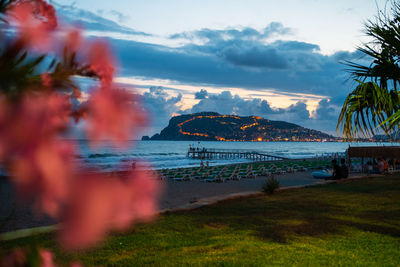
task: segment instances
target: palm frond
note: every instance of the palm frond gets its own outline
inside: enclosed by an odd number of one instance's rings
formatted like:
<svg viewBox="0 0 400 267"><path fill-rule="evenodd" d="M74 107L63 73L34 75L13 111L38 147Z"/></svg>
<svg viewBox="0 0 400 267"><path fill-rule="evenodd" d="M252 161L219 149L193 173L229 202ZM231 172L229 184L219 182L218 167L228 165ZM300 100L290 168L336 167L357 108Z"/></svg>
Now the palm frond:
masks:
<svg viewBox="0 0 400 267"><path fill-rule="evenodd" d="M397 129L400 122L400 98L398 90L400 83L400 4L393 0L392 5L391 14L379 12L376 21L369 20L365 26L365 32L368 36L372 37L372 41L356 49L372 60L367 67L357 62L347 61L341 62L346 66L351 78L358 83L355 89L347 96L338 119L337 130L342 132L345 137L350 138L357 137L361 135L366 136L374 135L378 128L388 133Z"/></svg>
<svg viewBox="0 0 400 267"><path fill-rule="evenodd" d="M375 134L377 128L379 127L388 133L393 128L387 120L391 116L394 114L394 110L398 110L400 102L399 94L395 92L390 92L382 88L375 83L371 82L367 82L357 81L359 84L354 91L347 96L339 116L337 128L338 130L342 130L344 137L349 138L360 137L360 134L364 136L371 136Z"/></svg>

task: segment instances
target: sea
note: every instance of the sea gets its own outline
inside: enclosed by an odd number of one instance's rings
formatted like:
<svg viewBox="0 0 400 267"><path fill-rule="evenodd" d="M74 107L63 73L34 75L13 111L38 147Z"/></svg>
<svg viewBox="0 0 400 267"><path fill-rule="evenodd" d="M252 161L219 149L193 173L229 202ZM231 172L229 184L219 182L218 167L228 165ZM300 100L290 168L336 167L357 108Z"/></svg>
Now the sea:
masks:
<svg viewBox="0 0 400 267"><path fill-rule="evenodd" d="M187 157L187 153L190 146L195 148L240 150L256 151L271 155L279 156L292 159L297 159L319 157L334 153L344 153L349 146L387 146L400 145L397 143L364 143L360 142L356 143L336 142L241 142L197 141L130 141L124 144L113 144L105 141L99 143L94 146L83 140L74 141L68 140L63 140L63 142L71 142L76 148L77 153L75 158L81 166L93 167L105 172L112 171L126 170L131 168L133 162L136 162L136 167L141 168L151 168L156 169L189 167L200 166L201 159L194 159ZM209 166L216 165L249 162L251 160L243 159L213 159L209 160Z"/></svg>

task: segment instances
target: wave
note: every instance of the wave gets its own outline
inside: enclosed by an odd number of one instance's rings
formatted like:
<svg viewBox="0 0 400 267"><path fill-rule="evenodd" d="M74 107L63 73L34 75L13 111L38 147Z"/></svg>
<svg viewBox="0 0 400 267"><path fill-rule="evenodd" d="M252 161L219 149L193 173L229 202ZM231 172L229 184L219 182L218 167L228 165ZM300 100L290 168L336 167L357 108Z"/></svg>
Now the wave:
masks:
<svg viewBox="0 0 400 267"><path fill-rule="evenodd" d="M292 153L288 153L288 155L315 155L315 153L311 152L290 152Z"/></svg>
<svg viewBox="0 0 400 267"><path fill-rule="evenodd" d="M97 153L94 153L96 154L91 154L87 157L90 158L98 158L113 157L117 157L122 156L118 154L106 153L101 154Z"/></svg>
<svg viewBox="0 0 400 267"><path fill-rule="evenodd" d="M183 155L180 153L139 153L123 154L105 153L93 153L95 154L90 154L85 158L98 158L117 157L127 157L131 156L138 157L146 157L165 156L174 156ZM75 158L81 158L84 156L78 156Z"/></svg>
<svg viewBox="0 0 400 267"><path fill-rule="evenodd" d="M134 153L129 155L134 156L169 156L178 155L182 155L182 153L171 152L167 153L168 152L163 153L159 152L155 152L153 153Z"/></svg>

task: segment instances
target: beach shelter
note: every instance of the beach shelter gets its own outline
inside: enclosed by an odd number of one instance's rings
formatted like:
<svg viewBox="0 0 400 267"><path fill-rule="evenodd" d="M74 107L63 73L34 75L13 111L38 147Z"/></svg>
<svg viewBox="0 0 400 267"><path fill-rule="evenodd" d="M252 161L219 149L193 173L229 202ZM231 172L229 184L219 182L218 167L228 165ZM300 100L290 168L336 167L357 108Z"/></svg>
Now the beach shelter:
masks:
<svg viewBox="0 0 400 267"><path fill-rule="evenodd" d="M364 166L364 159L368 158L372 159L383 158L387 159L391 159L394 163L396 159L400 159L400 146L368 146L364 147L349 147L347 151L348 157L351 162L351 158L361 158L362 162L362 166Z"/></svg>
<svg viewBox="0 0 400 267"><path fill-rule="evenodd" d="M380 157L393 159L398 158L400 159L400 146L373 146L369 147L349 147L347 152L349 158L380 158Z"/></svg>

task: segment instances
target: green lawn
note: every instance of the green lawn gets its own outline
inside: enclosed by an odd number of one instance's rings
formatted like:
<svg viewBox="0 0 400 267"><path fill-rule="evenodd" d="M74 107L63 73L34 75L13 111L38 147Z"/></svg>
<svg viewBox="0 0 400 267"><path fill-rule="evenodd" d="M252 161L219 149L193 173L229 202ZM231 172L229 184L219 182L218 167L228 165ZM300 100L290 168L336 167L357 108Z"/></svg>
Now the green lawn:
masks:
<svg viewBox="0 0 400 267"><path fill-rule="evenodd" d="M245 266L288 265L313 266L317 265L332 266L344 265L367 266L400 266L400 174L379 178L371 178L343 183L279 192L272 196L265 196L232 200L191 211L169 213L162 215L154 224L137 226L132 232L113 236L102 246L89 252L69 254L61 251L55 246L51 235L40 235L33 238L17 240L0 244L0 250L6 251L12 247L37 242L44 247L50 247L56 251L58 261L62 263L78 260L86 265L135 266L145 265L158 266L186 265L195 266L211 265L222 266Z"/></svg>

